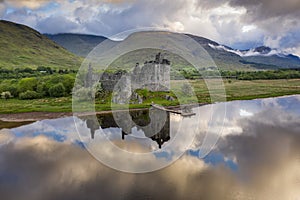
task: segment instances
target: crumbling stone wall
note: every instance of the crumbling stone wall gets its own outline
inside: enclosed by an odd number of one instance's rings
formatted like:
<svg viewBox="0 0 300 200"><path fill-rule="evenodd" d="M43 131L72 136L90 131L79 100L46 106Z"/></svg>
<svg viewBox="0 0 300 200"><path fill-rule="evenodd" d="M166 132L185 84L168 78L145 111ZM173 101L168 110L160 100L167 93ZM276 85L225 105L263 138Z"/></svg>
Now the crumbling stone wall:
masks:
<svg viewBox="0 0 300 200"><path fill-rule="evenodd" d="M115 94L113 98L113 103L126 103L127 100L136 89L147 89L151 91L170 91L170 61L164 58L160 52L155 56L155 60L150 61L146 61L142 66L138 62L135 67L131 72L119 71L115 73L109 73L105 72L101 75L97 75L93 73L91 66L89 66L88 72L86 76L85 87L91 87L96 80L100 81L104 90L109 91L114 91Z"/></svg>
<svg viewBox="0 0 300 200"><path fill-rule="evenodd" d="M139 89L147 89L151 91L170 91L170 61L166 60L159 52L156 56L154 61L145 62L143 66L142 66L137 63L133 71L125 75L126 77L123 76L114 88L114 92L113 101L115 103L122 103L120 104L128 103L131 95L134 90Z"/></svg>
<svg viewBox="0 0 300 200"><path fill-rule="evenodd" d="M147 61L141 66L138 62L135 67L132 71L127 74L130 78L132 88L136 89L139 88L146 88L151 91L168 91L170 88L170 61L164 59L160 52L156 56L155 60L151 61ZM104 84L104 89L111 91L113 91L113 87L120 79L125 73L118 72L114 74L103 73L100 82Z"/></svg>

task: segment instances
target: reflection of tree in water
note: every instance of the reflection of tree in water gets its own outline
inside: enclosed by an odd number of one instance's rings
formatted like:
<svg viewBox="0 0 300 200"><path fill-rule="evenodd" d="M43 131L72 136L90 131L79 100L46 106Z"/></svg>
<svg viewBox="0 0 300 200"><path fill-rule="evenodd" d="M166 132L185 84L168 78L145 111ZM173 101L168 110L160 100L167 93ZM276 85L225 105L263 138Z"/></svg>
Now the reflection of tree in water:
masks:
<svg viewBox="0 0 300 200"><path fill-rule="evenodd" d="M117 120L119 124L122 128L122 139L125 139L126 135L130 134L133 127L137 127L137 130L142 130L146 137L150 138L158 144L159 148L166 142L170 140L170 114L165 112L163 113L159 110L153 109L155 110L146 110L134 111L130 111L130 115L128 115L124 112L120 112L113 114L121 120ZM120 128L119 127L115 120L112 114L105 114L101 115L97 115L97 120L94 116L86 117L85 118L87 125L91 132L91 138L94 139L95 131L99 129L99 124L103 130L104 129L114 127ZM161 119L165 117L167 119ZM150 113L151 119L149 116Z"/></svg>

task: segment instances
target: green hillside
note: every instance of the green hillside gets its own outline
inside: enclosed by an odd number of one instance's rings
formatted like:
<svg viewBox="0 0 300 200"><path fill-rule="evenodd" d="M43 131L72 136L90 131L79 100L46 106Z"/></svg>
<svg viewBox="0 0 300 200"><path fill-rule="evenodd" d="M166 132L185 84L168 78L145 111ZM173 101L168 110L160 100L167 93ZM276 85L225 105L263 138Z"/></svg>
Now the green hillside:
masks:
<svg viewBox="0 0 300 200"><path fill-rule="evenodd" d="M292 55L284 56L281 57L276 55L271 55L273 56L252 56L246 57L243 59L247 62L245 63L260 63L260 64L281 66L281 68L300 68L300 61L298 57ZM269 68L272 69L272 67ZM263 66L262 68L264 68Z"/></svg>
<svg viewBox="0 0 300 200"><path fill-rule="evenodd" d="M106 37L90 35L78 34L73 34L65 33L63 34L45 34L45 36L59 44L71 52L77 55L84 57L89 54L89 52L93 50L97 44L98 44L107 39Z"/></svg>
<svg viewBox="0 0 300 200"><path fill-rule="evenodd" d="M34 30L26 26L2 20L0 20L0 68L12 69L19 68L35 68L39 66L43 66L47 67L65 69L76 69L80 66L81 62L81 58L71 53L45 36Z"/></svg>

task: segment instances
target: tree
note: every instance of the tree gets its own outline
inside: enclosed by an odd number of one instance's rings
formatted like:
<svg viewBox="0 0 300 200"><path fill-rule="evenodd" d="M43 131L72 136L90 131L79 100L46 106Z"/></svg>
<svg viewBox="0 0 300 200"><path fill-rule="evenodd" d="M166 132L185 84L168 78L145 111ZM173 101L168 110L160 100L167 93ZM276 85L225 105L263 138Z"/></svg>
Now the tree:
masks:
<svg viewBox="0 0 300 200"><path fill-rule="evenodd" d="M65 89L65 91L68 95L69 94L71 93L74 86L75 78L73 76L69 75L63 75L61 76L61 80L60 82L64 85Z"/></svg>
<svg viewBox="0 0 300 200"><path fill-rule="evenodd" d="M41 81L40 81L37 87L37 92L43 97L47 96L48 94L48 88L47 88L45 83Z"/></svg>
<svg viewBox="0 0 300 200"><path fill-rule="evenodd" d="M8 91L10 92L12 96L18 96L18 86L17 88L18 81L14 79L9 79L11 80L5 80L0 83L0 95L2 91L3 92Z"/></svg>
<svg viewBox="0 0 300 200"><path fill-rule="evenodd" d="M37 82L38 82L36 78L24 78L20 80L18 85L18 89L19 93L25 92L29 90L30 91L35 91L37 86Z"/></svg>
<svg viewBox="0 0 300 200"><path fill-rule="evenodd" d="M53 86L49 89L49 93L51 97L61 97L65 95L65 88L63 84L61 83L59 83Z"/></svg>
<svg viewBox="0 0 300 200"><path fill-rule="evenodd" d="M11 93L8 91L3 92L1 93L1 97L2 99L6 99L6 100L12 97Z"/></svg>

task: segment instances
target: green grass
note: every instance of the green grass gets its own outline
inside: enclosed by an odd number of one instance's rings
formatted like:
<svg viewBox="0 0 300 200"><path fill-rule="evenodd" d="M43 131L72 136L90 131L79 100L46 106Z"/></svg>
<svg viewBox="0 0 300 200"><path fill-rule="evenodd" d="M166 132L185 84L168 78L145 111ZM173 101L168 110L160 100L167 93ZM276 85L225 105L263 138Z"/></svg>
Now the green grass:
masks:
<svg viewBox="0 0 300 200"><path fill-rule="evenodd" d="M300 94L300 79L291 79L289 80L261 80L245 81L237 80L225 81L224 83L226 90L226 95L227 101L236 100L247 100L259 98L275 97L280 96L287 95ZM72 97L63 97L61 98L50 98L30 100L9 99L9 100L0 99L0 113L13 113L36 112L72 112ZM152 102L163 105L169 106L177 104L177 101L167 101L164 96L170 93L164 92L152 93L150 91L147 98L143 104L131 104L128 108L145 108L150 106ZM192 85L200 103L210 103L210 95L203 80L194 80L190 81ZM111 105L107 100L103 102L100 100L96 100L95 105L96 111L105 111L111 109ZM125 107L121 105L114 105L116 109L124 109ZM176 90L176 84L180 84L180 81L176 81L171 83L175 85Z"/></svg>
<svg viewBox="0 0 300 200"><path fill-rule="evenodd" d="M63 97L61 98L49 98L41 99L27 100L11 99L7 100L1 99L0 102L0 113L7 113L5 114L14 113L35 112L70 112L72 109L72 101L71 97Z"/></svg>
<svg viewBox="0 0 300 200"><path fill-rule="evenodd" d="M0 68L12 69L17 68L23 68L27 67L36 69L36 67L41 66L64 69L79 69L82 59L81 57L76 56L52 41L45 36L30 28L26 26L5 21L0 20Z"/></svg>

